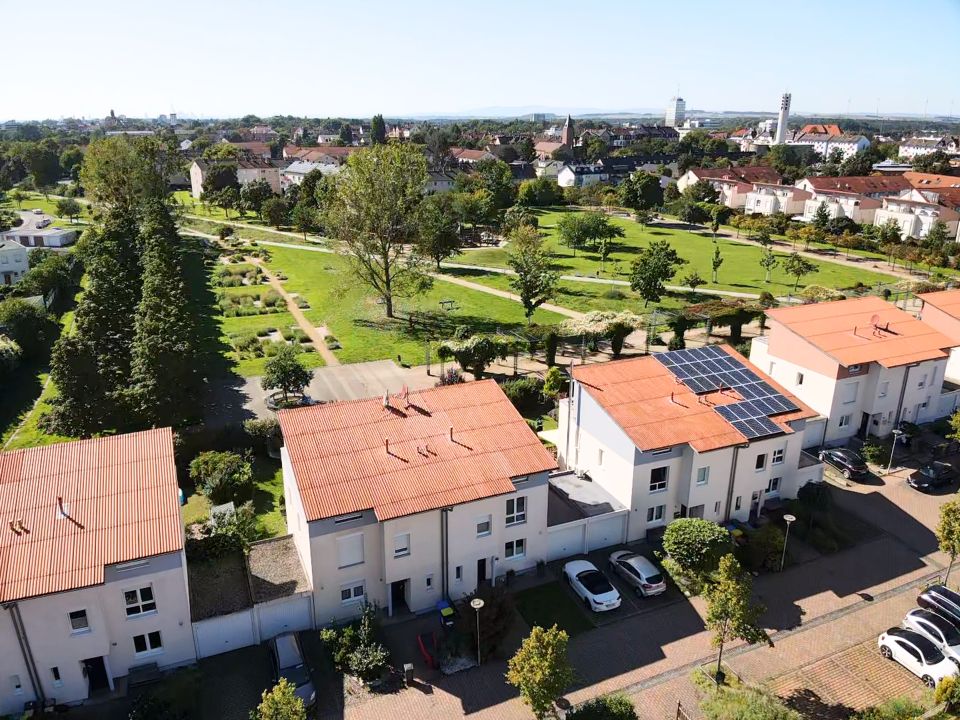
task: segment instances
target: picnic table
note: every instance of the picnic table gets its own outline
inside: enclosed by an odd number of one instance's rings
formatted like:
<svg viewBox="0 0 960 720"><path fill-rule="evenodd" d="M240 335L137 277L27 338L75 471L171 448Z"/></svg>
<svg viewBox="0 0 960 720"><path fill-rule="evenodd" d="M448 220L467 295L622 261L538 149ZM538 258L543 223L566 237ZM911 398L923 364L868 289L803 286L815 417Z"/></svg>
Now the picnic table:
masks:
<svg viewBox="0 0 960 720"><path fill-rule="evenodd" d="M443 299L438 302L440 306L443 310L448 311L456 309L456 301L453 299Z"/></svg>

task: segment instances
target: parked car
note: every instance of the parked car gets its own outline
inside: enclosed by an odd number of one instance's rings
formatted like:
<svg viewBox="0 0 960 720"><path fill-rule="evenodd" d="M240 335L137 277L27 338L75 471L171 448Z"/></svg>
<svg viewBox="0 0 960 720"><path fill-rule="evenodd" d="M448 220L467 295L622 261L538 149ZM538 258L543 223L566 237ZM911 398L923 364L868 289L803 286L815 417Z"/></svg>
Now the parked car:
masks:
<svg viewBox="0 0 960 720"><path fill-rule="evenodd" d="M609 568L618 575L640 595L647 597L658 595L666 591L666 585L663 575L649 559L639 554L624 550L613 552L609 557Z"/></svg>
<svg viewBox="0 0 960 720"><path fill-rule="evenodd" d="M943 679L957 674L957 666L945 657L943 653L927 638L914 631L898 627L894 627L878 636L878 646L883 657L894 660L921 678L927 687L934 688Z"/></svg>
<svg viewBox="0 0 960 720"><path fill-rule="evenodd" d="M53 221L49 218L45 218L37 222L36 227L42 229L50 225Z"/></svg>
<svg viewBox="0 0 960 720"><path fill-rule="evenodd" d="M931 610L918 608L909 611L902 622L902 626L906 629L914 631L930 639L947 658L960 668L960 629L946 618Z"/></svg>
<svg viewBox="0 0 960 720"><path fill-rule="evenodd" d="M619 593L608 580L591 562L583 560L575 560L564 564L563 575L566 582L570 584L574 591L583 601L584 605L595 612L602 612L617 609L621 603L621 598Z"/></svg>
<svg viewBox="0 0 960 720"><path fill-rule="evenodd" d="M917 604L922 608L934 611L960 627L960 594L942 585L933 585L922 591L917 599Z"/></svg>
<svg viewBox="0 0 960 720"><path fill-rule="evenodd" d="M866 465L860 455L853 451L845 448L830 448L819 451L819 459L823 462L831 466L841 473L846 479L862 479L869 473Z"/></svg>
<svg viewBox="0 0 960 720"><path fill-rule="evenodd" d="M296 633L285 633L274 638L271 642L272 655L275 673L275 682L285 677L295 688L295 693L303 702L308 709L316 704L316 692L307 666L304 660L302 650Z"/></svg>
<svg viewBox="0 0 960 720"><path fill-rule="evenodd" d="M939 461L935 461L911 473L907 481L908 485L918 490L925 491L949 485L953 482L954 474L953 467L951 464Z"/></svg>
<svg viewBox="0 0 960 720"><path fill-rule="evenodd" d="M38 208L34 209L32 211L33 214L41 215L45 212L42 209Z"/></svg>

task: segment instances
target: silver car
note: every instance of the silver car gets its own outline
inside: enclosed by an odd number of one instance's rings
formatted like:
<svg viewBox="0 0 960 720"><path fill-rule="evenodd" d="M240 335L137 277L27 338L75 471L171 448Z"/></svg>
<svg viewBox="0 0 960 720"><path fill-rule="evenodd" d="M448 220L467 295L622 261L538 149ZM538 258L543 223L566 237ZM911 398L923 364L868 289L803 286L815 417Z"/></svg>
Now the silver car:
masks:
<svg viewBox="0 0 960 720"><path fill-rule="evenodd" d="M316 694L309 670L305 662L299 641L295 633L285 633L274 638L271 642L275 673L275 681L283 678L290 682L295 688L295 693L303 702L305 707L310 708L316 704Z"/></svg>
<svg viewBox="0 0 960 720"><path fill-rule="evenodd" d="M656 596L666 591L666 584L663 575L650 560L640 554L625 550L613 552L609 557L609 568L618 575L640 595L645 597Z"/></svg>

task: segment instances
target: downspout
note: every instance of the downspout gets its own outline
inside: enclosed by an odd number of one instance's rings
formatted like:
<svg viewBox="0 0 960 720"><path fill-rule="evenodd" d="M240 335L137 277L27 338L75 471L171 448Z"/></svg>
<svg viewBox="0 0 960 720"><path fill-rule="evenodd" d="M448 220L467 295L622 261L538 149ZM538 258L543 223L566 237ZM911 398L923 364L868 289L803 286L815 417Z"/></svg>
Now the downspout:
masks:
<svg viewBox="0 0 960 720"><path fill-rule="evenodd" d="M566 437L564 457L565 469L569 470L571 466L569 450L570 436L570 427L572 411L572 405L574 401L574 397L575 391L579 391L579 386L572 378L571 373L570 386L570 390L568 398L568 404L566 426Z"/></svg>
<svg viewBox="0 0 960 720"><path fill-rule="evenodd" d="M443 599L449 600L448 583L448 559L449 555L448 546L448 530L449 522L447 513L453 509L449 507L441 508L441 593Z"/></svg>
<svg viewBox="0 0 960 720"><path fill-rule="evenodd" d="M11 612L11 619L18 641L23 659L26 666L30 681L35 696L43 705L46 700L32 653L19 610L17 602L11 602L2 606Z"/></svg>
<svg viewBox="0 0 960 720"><path fill-rule="evenodd" d="M734 450L728 482L728 487L724 517L723 522L728 522L730 518L730 513L734 495L736 470L739 451L742 447L749 448L749 443L747 444L734 446Z"/></svg>
<svg viewBox="0 0 960 720"><path fill-rule="evenodd" d="M901 413L906 390L910 372L911 369L919 365L915 363L906 367L904 378L899 396L897 409L894 421L894 429L898 428L901 421Z"/></svg>

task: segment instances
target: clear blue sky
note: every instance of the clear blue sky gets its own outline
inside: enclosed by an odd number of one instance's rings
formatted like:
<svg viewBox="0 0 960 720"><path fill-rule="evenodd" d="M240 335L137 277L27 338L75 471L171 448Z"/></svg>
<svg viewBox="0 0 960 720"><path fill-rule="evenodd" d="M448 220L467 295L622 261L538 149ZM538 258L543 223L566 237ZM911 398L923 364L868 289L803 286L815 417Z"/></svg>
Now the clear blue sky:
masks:
<svg viewBox="0 0 960 720"><path fill-rule="evenodd" d="M561 0L389 0L164 1L74 0L0 1L0 16L9 31L0 118L101 117L111 109L131 117L176 112L184 116L239 116L247 113L366 117L380 111L387 116L458 113L494 108L597 109L611 111L663 107L678 88L690 108L775 111L784 88L792 91L794 110L824 113L875 112L903 112L960 115L960 90L950 76L960 65L960 0L922 0L916 4L883 0L781 2L608 0L596 4Z"/></svg>

